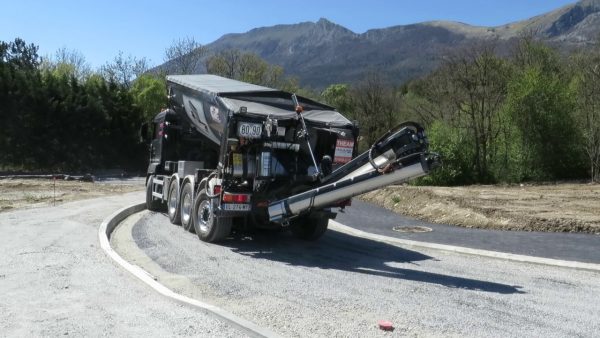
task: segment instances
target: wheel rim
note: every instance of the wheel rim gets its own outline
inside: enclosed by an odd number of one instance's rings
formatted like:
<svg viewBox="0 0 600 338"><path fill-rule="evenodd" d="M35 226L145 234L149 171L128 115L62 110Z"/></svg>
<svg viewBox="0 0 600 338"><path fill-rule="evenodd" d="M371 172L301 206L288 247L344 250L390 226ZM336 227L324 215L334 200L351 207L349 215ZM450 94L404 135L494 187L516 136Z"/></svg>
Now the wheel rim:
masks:
<svg viewBox="0 0 600 338"><path fill-rule="evenodd" d="M196 214L198 222L199 229L201 233L208 233L212 226L213 217L212 208L212 204L207 200L202 200L197 210L197 214Z"/></svg>
<svg viewBox="0 0 600 338"><path fill-rule="evenodd" d="M182 204L181 212L182 220L184 224L188 224L191 216L191 198L190 194L184 194Z"/></svg>
<svg viewBox="0 0 600 338"><path fill-rule="evenodd" d="M172 217L176 214L177 208L177 197L175 193L175 188L172 188L169 194L169 209L168 211L170 216Z"/></svg>

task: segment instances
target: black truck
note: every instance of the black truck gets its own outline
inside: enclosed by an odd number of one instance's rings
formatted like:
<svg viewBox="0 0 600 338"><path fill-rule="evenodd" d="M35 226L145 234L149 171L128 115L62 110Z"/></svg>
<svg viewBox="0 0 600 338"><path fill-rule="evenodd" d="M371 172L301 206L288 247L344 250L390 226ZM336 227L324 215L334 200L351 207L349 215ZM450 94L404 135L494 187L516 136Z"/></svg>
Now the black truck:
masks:
<svg viewBox="0 0 600 338"><path fill-rule="evenodd" d="M309 240L317 239L326 231L329 219L334 219L336 208L349 206L351 197L381 187L425 175L438 164L438 156L428 152L426 134L418 124L410 122L404 123L385 134L363 154L358 155L359 127L332 107L291 93L212 75L167 75L168 107L154 117L150 147L150 163L147 170L146 203L149 210L157 211L166 209L171 222L197 234L202 241L213 242L226 238L235 227L289 228L296 237Z"/></svg>

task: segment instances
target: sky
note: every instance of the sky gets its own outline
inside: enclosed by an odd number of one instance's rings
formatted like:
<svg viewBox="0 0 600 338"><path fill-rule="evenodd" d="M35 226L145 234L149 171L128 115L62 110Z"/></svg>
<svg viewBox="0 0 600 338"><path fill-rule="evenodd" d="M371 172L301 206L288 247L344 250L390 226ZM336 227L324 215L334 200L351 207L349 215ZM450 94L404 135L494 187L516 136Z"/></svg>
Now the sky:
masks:
<svg viewBox="0 0 600 338"><path fill-rule="evenodd" d="M242 33L257 27L296 23L326 18L357 33L362 33L371 29L435 20L451 20L479 26L495 26L532 17L561 7L576 1L573 0L505 0L501 1L481 0L321 0L290 1L286 0L195 0L145 0L0 0L0 41L12 41L17 37L38 45L40 56L50 56L63 47L81 52L92 67L96 68L112 60L119 52L139 58L146 57L152 66L164 62L164 51L175 39L191 37L201 44L207 44L228 33Z"/></svg>

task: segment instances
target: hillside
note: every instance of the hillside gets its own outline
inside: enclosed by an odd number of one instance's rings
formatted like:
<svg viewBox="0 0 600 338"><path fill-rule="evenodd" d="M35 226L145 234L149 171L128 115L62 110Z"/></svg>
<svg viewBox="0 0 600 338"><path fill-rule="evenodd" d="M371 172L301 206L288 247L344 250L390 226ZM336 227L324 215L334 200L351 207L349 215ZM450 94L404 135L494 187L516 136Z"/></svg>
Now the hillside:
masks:
<svg viewBox="0 0 600 338"><path fill-rule="evenodd" d="M318 21L258 28L239 34L228 34L207 45L212 52L233 48L255 53L271 63L281 65L289 75L297 76L302 85L323 88L332 83L359 81L368 71L382 71L390 82L397 84L416 76L422 75L434 69L442 58L453 50L497 38L501 50L507 51L513 39L522 34L530 34L564 48L584 47L594 42L600 34L600 0L584 0L523 21L495 27L479 27L457 22L437 21L375 29L359 34L323 18ZM169 69L168 63L158 67ZM203 68L196 71L203 72Z"/></svg>

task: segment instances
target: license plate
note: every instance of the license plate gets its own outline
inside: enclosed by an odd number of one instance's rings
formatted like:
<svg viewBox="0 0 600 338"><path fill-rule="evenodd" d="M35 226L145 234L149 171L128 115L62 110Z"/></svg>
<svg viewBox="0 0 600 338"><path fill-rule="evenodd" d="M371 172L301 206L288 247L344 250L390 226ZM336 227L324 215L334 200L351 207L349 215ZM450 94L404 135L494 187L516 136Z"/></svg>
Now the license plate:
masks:
<svg viewBox="0 0 600 338"><path fill-rule="evenodd" d="M250 204L241 204L223 203L222 206L223 210L232 211L250 211L251 207Z"/></svg>
<svg viewBox="0 0 600 338"><path fill-rule="evenodd" d="M250 138L260 138L262 134L262 124L252 123L241 122L239 123L238 124L238 135L239 137Z"/></svg>

